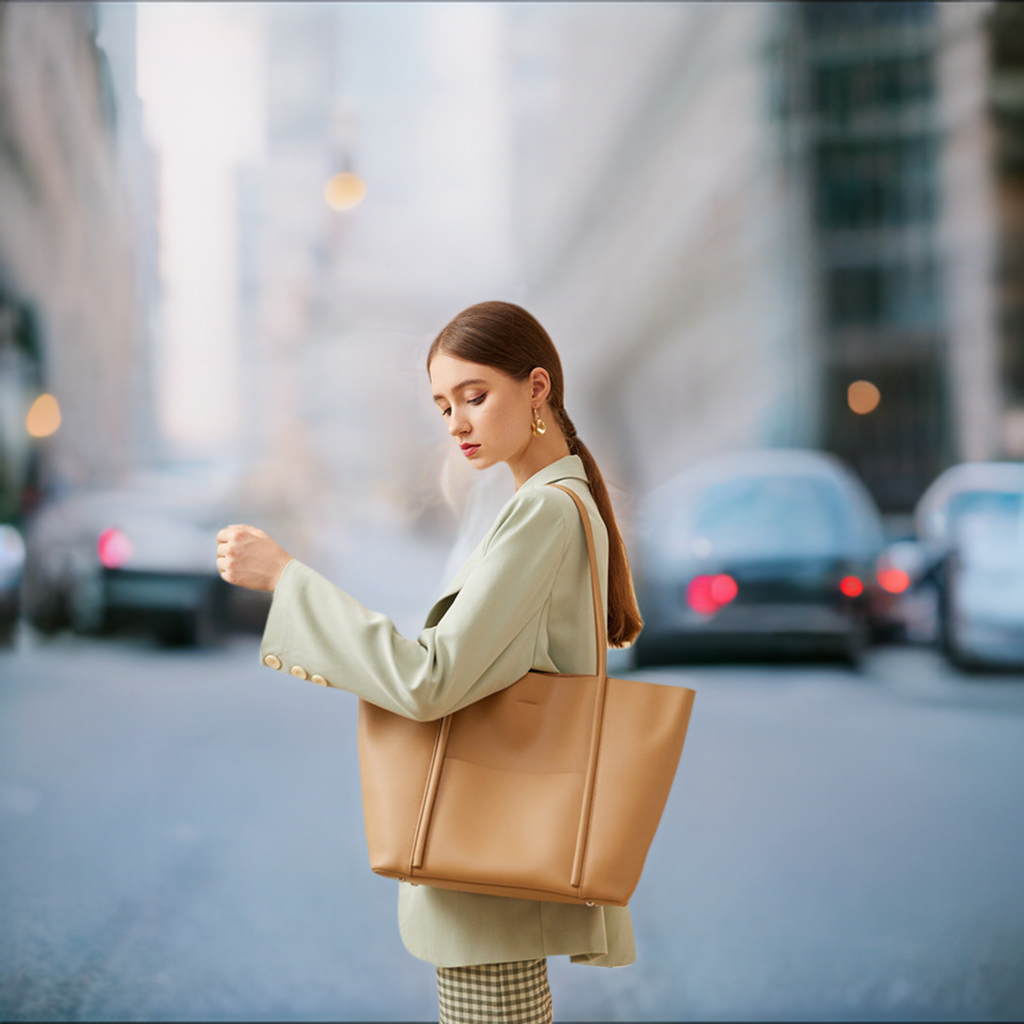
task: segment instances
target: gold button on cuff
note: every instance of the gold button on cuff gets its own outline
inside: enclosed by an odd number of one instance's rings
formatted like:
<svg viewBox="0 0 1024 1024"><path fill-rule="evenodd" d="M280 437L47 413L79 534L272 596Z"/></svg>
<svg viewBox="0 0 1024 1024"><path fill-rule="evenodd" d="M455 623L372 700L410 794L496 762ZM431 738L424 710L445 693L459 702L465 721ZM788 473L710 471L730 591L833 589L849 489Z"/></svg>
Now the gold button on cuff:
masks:
<svg viewBox="0 0 1024 1024"><path fill-rule="evenodd" d="M291 674L301 679L308 679L308 673L302 666L296 665L290 669Z"/></svg>
<svg viewBox="0 0 1024 1024"><path fill-rule="evenodd" d="M315 674L311 676L311 681L316 684L322 686L326 686L328 685L327 681L323 675Z"/></svg>
<svg viewBox="0 0 1024 1024"><path fill-rule="evenodd" d="M268 666L274 669L280 669L282 665L281 661L275 654L267 654L264 659L264 663Z"/></svg>

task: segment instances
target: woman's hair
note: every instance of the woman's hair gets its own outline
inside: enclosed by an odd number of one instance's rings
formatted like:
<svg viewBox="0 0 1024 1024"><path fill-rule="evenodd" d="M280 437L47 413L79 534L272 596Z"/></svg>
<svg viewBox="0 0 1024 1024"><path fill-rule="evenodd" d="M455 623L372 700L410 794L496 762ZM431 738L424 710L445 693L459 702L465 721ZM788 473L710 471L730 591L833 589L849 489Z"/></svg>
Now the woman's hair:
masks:
<svg viewBox="0 0 1024 1024"><path fill-rule="evenodd" d="M541 367L550 375L551 388L547 401L554 413L572 454L578 455L583 462L594 499L607 529L609 546L608 608L607 619L608 644L613 647L627 647L638 635L643 625L636 599L626 550L602 475L592 454L579 438L564 408L564 384L561 362L550 336L534 317L518 305L500 301L486 301L469 307L455 316L434 339L427 356L428 373L433 358L440 352L471 362L495 368L520 381L527 379L534 368Z"/></svg>

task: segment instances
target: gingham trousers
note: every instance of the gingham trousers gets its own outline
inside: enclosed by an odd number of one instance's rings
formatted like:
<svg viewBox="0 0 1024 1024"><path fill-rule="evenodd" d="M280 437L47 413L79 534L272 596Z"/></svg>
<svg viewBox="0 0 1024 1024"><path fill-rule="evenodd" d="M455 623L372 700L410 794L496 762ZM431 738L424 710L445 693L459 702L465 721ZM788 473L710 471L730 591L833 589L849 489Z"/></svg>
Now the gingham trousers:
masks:
<svg viewBox="0 0 1024 1024"><path fill-rule="evenodd" d="M548 981L546 957L534 960L455 967L437 967L439 1010L439 1024L552 1024L552 1002Z"/></svg>

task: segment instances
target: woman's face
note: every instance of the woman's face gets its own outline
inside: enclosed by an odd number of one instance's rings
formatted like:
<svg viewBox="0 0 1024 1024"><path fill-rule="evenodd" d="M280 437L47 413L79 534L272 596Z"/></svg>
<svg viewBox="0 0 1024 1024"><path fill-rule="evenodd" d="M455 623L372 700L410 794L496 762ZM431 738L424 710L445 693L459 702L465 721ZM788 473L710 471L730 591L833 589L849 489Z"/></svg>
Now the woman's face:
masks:
<svg viewBox="0 0 1024 1024"><path fill-rule="evenodd" d="M531 402L534 383L530 378L519 382L500 370L460 359L442 352L434 356L429 368L433 396L449 431L474 467L482 469L503 461L516 460L530 443L532 435L533 406Z"/></svg>

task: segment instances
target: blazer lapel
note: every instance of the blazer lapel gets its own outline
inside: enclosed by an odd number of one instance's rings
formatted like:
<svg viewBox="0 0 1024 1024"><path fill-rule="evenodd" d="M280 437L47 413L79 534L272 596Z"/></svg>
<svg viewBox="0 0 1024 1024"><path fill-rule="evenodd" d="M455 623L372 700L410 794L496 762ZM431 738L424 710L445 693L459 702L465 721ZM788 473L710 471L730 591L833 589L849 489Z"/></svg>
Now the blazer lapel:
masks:
<svg viewBox="0 0 1024 1024"><path fill-rule="evenodd" d="M431 608L428 614L423 628L428 628L437 624L451 605L469 574L480 559L487 537L480 542Z"/></svg>
<svg viewBox="0 0 1024 1024"><path fill-rule="evenodd" d="M494 528L482 539L455 576L429 611L423 628L429 628L437 624L451 605L466 579L480 559ZM575 478L587 482L586 474L581 460L578 456L570 455L553 463L539 471L521 486L542 486L554 481Z"/></svg>

